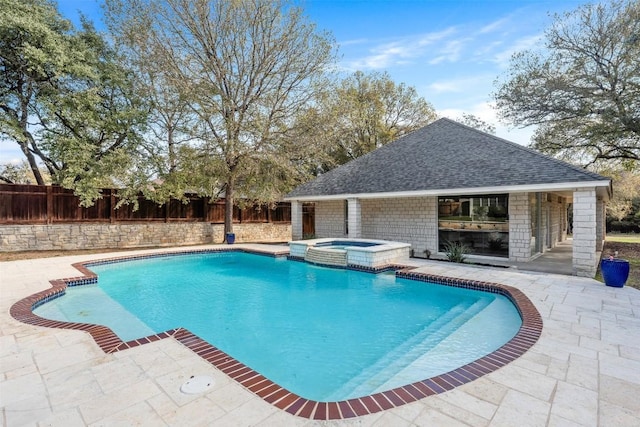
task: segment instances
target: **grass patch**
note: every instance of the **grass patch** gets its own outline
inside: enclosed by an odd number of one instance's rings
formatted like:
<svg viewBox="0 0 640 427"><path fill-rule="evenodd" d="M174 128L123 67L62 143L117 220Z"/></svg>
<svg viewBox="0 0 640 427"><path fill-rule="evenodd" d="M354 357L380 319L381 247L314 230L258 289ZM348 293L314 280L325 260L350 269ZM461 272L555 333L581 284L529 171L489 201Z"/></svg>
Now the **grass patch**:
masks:
<svg viewBox="0 0 640 427"><path fill-rule="evenodd" d="M620 235L607 235L605 242L602 256L605 258L618 252L618 258L628 260L630 264L630 273L626 285L640 290L640 236L636 234L628 234L624 235ZM603 281L599 266L597 271L596 280Z"/></svg>
<svg viewBox="0 0 640 427"><path fill-rule="evenodd" d="M631 243L640 244L640 234L633 233L635 234L607 234L606 239L607 242L614 242Z"/></svg>

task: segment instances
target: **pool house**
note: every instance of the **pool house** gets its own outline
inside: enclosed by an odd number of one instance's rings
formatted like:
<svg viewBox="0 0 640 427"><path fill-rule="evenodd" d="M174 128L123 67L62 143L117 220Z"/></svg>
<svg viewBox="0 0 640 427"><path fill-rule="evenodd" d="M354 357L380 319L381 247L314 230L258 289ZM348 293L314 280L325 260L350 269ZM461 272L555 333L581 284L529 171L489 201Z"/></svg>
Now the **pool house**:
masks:
<svg viewBox="0 0 640 427"><path fill-rule="evenodd" d="M328 172L295 189L284 198L291 203L293 241L303 238L303 203L315 204L315 238L330 238L380 239L411 244L412 254L417 257L436 257L444 255L450 242L466 245L470 258L477 261L527 263L572 237L572 270L574 275L591 277L595 275L605 235L605 205L613 193L610 179L547 156L517 144L477 130L448 119L442 118L368 154Z"/></svg>

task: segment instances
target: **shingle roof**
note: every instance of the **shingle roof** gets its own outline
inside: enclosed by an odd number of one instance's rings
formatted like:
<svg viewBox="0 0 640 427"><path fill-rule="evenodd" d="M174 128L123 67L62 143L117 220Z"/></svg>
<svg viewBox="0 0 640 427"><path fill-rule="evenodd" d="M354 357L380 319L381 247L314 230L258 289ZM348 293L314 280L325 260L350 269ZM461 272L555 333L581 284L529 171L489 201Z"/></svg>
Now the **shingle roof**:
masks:
<svg viewBox="0 0 640 427"><path fill-rule="evenodd" d="M442 118L370 153L319 176L315 179L298 187L288 194L286 198L351 194L410 192L434 190L524 185L536 185L601 181L608 182L607 178L542 154L507 140L479 131L446 118Z"/></svg>

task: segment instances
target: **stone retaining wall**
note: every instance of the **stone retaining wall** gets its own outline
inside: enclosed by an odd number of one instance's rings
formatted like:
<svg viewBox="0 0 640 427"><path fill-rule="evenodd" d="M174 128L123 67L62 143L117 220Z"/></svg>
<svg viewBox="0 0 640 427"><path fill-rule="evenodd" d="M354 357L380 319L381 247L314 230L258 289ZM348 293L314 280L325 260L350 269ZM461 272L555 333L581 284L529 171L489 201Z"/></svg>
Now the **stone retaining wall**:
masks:
<svg viewBox="0 0 640 427"><path fill-rule="evenodd" d="M10 225L0 226L0 252L94 249L108 249L165 246L174 246L217 243L223 242L224 225L199 222L178 223L146 222L142 223L96 224L90 223L39 225ZM257 223L234 224L237 243L248 242L282 242L291 240L291 224Z"/></svg>

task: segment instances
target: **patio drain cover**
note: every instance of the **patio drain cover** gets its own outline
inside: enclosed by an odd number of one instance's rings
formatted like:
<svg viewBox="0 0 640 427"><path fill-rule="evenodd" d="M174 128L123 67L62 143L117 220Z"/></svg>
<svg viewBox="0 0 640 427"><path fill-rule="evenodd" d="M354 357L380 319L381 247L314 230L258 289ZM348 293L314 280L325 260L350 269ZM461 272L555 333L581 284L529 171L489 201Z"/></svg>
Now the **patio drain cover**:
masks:
<svg viewBox="0 0 640 427"><path fill-rule="evenodd" d="M180 392L187 394L197 394L202 393L206 391L211 388L214 384L214 379L210 376L201 375L199 376L191 376L191 378L180 387Z"/></svg>

